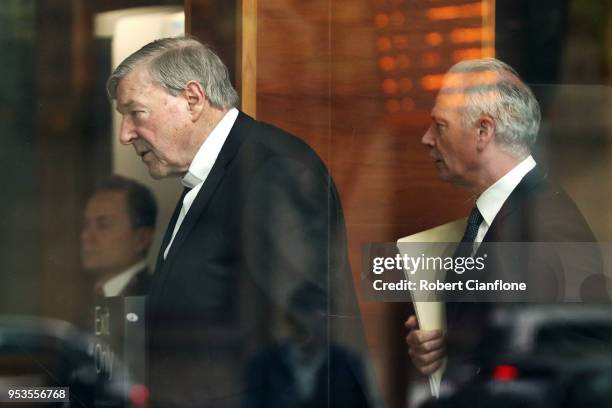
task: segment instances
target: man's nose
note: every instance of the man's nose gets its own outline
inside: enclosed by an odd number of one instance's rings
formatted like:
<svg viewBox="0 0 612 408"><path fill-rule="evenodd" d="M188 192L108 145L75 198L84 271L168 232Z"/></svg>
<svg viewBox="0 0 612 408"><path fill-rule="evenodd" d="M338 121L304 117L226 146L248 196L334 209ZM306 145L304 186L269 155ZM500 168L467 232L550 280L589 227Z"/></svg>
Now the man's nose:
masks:
<svg viewBox="0 0 612 408"><path fill-rule="evenodd" d="M137 136L135 130L135 128L131 120L127 117L123 115L121 122L120 132L119 137L120 143L124 145L128 145L133 143Z"/></svg>
<svg viewBox="0 0 612 408"><path fill-rule="evenodd" d="M89 220L85 220L81 228L80 236L81 242L91 242L97 239L98 232L98 228L96 227L95 223Z"/></svg>
<svg viewBox="0 0 612 408"><path fill-rule="evenodd" d="M430 126L427 130L423 136L421 140L421 143L426 146L433 147L435 146L434 140L435 140L432 134L432 126Z"/></svg>

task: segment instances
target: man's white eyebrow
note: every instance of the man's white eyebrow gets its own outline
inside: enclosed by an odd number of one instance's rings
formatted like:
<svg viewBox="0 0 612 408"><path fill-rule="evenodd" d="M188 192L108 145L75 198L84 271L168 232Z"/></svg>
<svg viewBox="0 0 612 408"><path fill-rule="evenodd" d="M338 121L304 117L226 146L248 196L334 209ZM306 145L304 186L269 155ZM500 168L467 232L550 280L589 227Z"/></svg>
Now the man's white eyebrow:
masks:
<svg viewBox="0 0 612 408"><path fill-rule="evenodd" d="M431 117L431 123L436 125L437 126L448 126L448 121L438 116L436 116L432 114Z"/></svg>
<svg viewBox="0 0 612 408"><path fill-rule="evenodd" d="M120 114L122 110L127 110L131 109L134 105L139 105L135 102L136 101L130 100L124 103L117 101L116 104L116 109Z"/></svg>
<svg viewBox="0 0 612 408"><path fill-rule="evenodd" d="M125 108L129 106L132 102L131 100L125 103L123 103L117 100L115 105L115 109L118 111L119 111L123 108Z"/></svg>

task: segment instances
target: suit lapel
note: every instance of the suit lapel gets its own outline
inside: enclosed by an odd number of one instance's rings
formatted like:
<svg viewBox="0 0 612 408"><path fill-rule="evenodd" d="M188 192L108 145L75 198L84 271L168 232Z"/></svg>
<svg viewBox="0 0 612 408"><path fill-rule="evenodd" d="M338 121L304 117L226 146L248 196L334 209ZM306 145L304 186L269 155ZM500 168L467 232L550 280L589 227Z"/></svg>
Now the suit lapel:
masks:
<svg viewBox="0 0 612 408"><path fill-rule="evenodd" d="M160 248L156 262L155 271L160 271L163 263L164 259L163 255L167 246L169 243L181 209L182 207L183 200L185 196L189 190L188 188L184 188L183 192L179 199L169 223L165 232Z"/></svg>
<svg viewBox="0 0 612 408"><path fill-rule="evenodd" d="M195 225L197 220L209 202L215 191L225 172L224 168L220 168L215 164L189 210L180 227L171 246L166 259L166 263L170 263L176 253L180 248Z"/></svg>
<svg viewBox="0 0 612 408"><path fill-rule="evenodd" d="M181 225L179 230L176 235L164 264L170 265L176 254L180 249L210 202L218 186L225 174L226 168L237 154L242 143L246 138L248 134L248 130L255 120L240 112L210 172ZM182 204L182 199L178 205L179 211ZM170 237L173 231L170 230Z"/></svg>
<svg viewBox="0 0 612 408"><path fill-rule="evenodd" d="M506 241L509 239L503 237L515 237L517 241L521 237L516 233L512 233L506 230L509 228L519 230L524 227L523 223L518 220L512 223L505 222L510 217L523 207L527 196L537 189L541 188L547 180L547 175L539 171L537 166L526 174L504 203L497 215L495 217L484 239L484 242L491 242Z"/></svg>

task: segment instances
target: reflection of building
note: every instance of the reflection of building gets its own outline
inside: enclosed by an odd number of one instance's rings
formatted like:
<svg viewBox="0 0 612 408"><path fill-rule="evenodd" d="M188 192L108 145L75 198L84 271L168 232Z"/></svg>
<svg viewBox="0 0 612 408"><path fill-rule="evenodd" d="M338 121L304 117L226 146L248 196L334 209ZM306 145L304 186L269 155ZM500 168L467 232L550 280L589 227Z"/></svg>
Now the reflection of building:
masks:
<svg viewBox="0 0 612 408"><path fill-rule="evenodd" d="M383 78L381 85L382 92L385 96L385 110L387 114L408 114L431 105L432 100L440 86L444 72L452 65L458 61L495 55L495 29L494 24L495 0L478 1L470 0L432 2L425 0L412 1L396 0L372 0L374 12L373 21L376 28L376 49L379 55L378 66Z"/></svg>

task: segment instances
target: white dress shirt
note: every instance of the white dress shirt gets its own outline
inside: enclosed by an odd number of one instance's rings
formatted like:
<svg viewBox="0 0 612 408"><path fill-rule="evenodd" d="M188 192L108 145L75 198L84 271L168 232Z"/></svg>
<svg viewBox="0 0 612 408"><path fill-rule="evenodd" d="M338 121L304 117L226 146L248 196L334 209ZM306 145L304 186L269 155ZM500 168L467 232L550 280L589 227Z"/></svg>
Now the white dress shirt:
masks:
<svg viewBox="0 0 612 408"><path fill-rule="evenodd" d="M119 296L125 288L136 273L147 267L147 263L146 259L143 259L126 270L106 281L102 286L102 290L105 297Z"/></svg>
<svg viewBox="0 0 612 408"><path fill-rule="evenodd" d="M312 397L315 391L319 374L319 370L325 361L327 349L320 352L313 356L306 356L294 342L290 342L286 356L290 367L294 377L297 392L299 400L306 400Z"/></svg>
<svg viewBox="0 0 612 408"><path fill-rule="evenodd" d="M239 111L235 108L231 108L224 116L207 137L196 154L187 172L182 180L183 185L192 189L183 197L183 204L173 231L172 237L164 252L164 259L166 259L174 239L183 221L211 170L238 116Z"/></svg>
<svg viewBox="0 0 612 408"><path fill-rule="evenodd" d="M481 214L483 219L474 242L473 255L480 245L499 211L512 192L517 186L528 172L532 170L537 164L531 155L527 157L482 193L476 201L476 205Z"/></svg>

